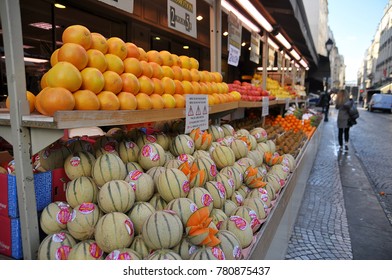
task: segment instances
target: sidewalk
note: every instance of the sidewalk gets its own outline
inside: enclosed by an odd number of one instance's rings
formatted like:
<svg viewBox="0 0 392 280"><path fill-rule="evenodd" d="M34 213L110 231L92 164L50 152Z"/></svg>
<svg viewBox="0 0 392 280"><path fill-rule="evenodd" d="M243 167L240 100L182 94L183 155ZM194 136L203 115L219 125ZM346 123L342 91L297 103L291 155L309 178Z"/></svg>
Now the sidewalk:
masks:
<svg viewBox="0 0 392 280"><path fill-rule="evenodd" d="M336 112L332 110L330 114L329 121L324 123L323 133L318 152L308 181L300 210L289 242L286 259L305 260L341 260L360 259L365 260L392 259L392 228L380 205L355 153L355 148L351 144L348 152L339 152L338 148L337 139Z"/></svg>

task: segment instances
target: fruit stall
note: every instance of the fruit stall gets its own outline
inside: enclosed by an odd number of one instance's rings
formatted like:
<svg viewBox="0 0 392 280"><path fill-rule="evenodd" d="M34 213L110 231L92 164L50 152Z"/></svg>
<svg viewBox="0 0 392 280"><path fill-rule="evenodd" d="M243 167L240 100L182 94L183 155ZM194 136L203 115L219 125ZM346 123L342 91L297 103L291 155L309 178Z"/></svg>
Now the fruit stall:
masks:
<svg viewBox="0 0 392 280"><path fill-rule="evenodd" d="M0 153L0 222L8 230L0 238L0 254L16 259L271 259L283 259L322 132L322 116L306 107L303 83L289 87L272 78L256 73L249 82L224 83L221 72L199 69L198 59L165 51L146 51L134 44L116 37L106 38L80 25L71 25L63 31L62 46L51 54L50 68L40 80L41 90L36 96L25 90L21 27L18 1L1 1L2 19L7 68L9 93L15 97L7 100L7 109L0 109L0 135L14 148ZM200 97L208 108L206 128L193 127L185 134L189 113L189 95ZM215 59L216 45L212 45L212 70L220 65ZM75 34L88 34L88 43Z"/></svg>

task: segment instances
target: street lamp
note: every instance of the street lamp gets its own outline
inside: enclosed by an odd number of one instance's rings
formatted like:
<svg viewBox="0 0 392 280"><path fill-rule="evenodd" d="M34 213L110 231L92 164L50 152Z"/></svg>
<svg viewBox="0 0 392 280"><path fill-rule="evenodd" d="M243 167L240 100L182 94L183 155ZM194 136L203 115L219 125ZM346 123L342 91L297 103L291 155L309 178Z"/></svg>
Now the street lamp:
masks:
<svg viewBox="0 0 392 280"><path fill-rule="evenodd" d="M327 79L327 81L325 91L325 97L329 97L327 96L331 93L329 92L328 91L328 86L331 75L330 57L330 53L332 49L334 44L332 40L329 37L325 44L325 46L327 51L329 70L329 76ZM325 115L324 120L324 121L328 122L329 106L329 98L326 98L325 102L324 100L323 109Z"/></svg>
<svg viewBox="0 0 392 280"><path fill-rule="evenodd" d="M325 44L328 56L328 58L331 50L332 50L334 42L333 44L333 41L329 38Z"/></svg>

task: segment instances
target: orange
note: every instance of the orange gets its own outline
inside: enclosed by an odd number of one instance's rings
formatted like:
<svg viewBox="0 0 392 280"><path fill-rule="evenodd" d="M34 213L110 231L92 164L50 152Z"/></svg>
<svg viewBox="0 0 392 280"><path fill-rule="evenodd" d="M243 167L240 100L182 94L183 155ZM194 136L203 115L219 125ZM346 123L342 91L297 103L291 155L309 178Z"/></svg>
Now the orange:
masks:
<svg viewBox="0 0 392 280"><path fill-rule="evenodd" d="M140 90L139 91L148 95L151 95L154 91L154 84L151 78L143 75L137 79L139 79L140 86Z"/></svg>
<svg viewBox="0 0 392 280"><path fill-rule="evenodd" d="M175 93L178 94L184 94L184 90L182 82L179 80L174 79L176 80L174 80L175 86Z"/></svg>
<svg viewBox="0 0 392 280"><path fill-rule="evenodd" d="M194 81L190 82L192 83L194 91L194 94L200 94L201 92L201 87L199 82Z"/></svg>
<svg viewBox="0 0 392 280"><path fill-rule="evenodd" d="M117 37L110 37L110 38L106 40L106 41L108 45L108 53L116 55L122 60L124 60L127 56L127 49L125 43L121 38Z"/></svg>
<svg viewBox="0 0 392 280"><path fill-rule="evenodd" d="M180 80L181 81L183 79L182 75L182 71L180 66L174 65L172 67L174 74L174 79Z"/></svg>
<svg viewBox="0 0 392 280"><path fill-rule="evenodd" d="M173 64L173 66L181 66L181 61L178 55L174 54L172 54Z"/></svg>
<svg viewBox="0 0 392 280"><path fill-rule="evenodd" d="M191 57L189 58L190 62L191 69L197 69L195 70L199 69L199 64L198 60L193 57Z"/></svg>
<svg viewBox="0 0 392 280"><path fill-rule="evenodd" d="M70 91L62 87L47 87L39 93L36 99L37 104L36 105L37 110L43 115L52 116L54 115L56 111L63 110L73 110L75 105L75 99Z"/></svg>
<svg viewBox="0 0 392 280"><path fill-rule="evenodd" d="M191 79L192 81L199 82L200 80L200 74L198 70L193 68L190 71Z"/></svg>
<svg viewBox="0 0 392 280"><path fill-rule="evenodd" d="M183 94L194 94L194 90L193 86L191 82L186 80L184 80L180 83L182 83L183 89Z"/></svg>
<svg viewBox="0 0 392 280"><path fill-rule="evenodd" d="M163 109L164 107L164 101L161 95L157 94L154 93L149 96L151 100L152 105L152 109Z"/></svg>
<svg viewBox="0 0 392 280"><path fill-rule="evenodd" d="M87 67L81 71L82 78L82 82L81 89L88 90L92 91L94 94L98 94L103 88L105 84L105 80L103 75L97 68Z"/></svg>
<svg viewBox="0 0 392 280"><path fill-rule="evenodd" d="M142 69L142 75L146 76L150 78L152 78L153 72L153 70L151 64L146 61L140 61L140 62Z"/></svg>
<svg viewBox="0 0 392 280"><path fill-rule="evenodd" d="M96 94L93 92L89 90L79 90L73 93L73 94L75 101L75 105L74 110L99 110L100 108L100 103L98 98Z"/></svg>
<svg viewBox="0 0 392 280"><path fill-rule="evenodd" d="M170 66L164 65L162 67L163 72L163 76L166 77L170 77L168 78L174 79L174 73L173 69Z"/></svg>
<svg viewBox="0 0 392 280"><path fill-rule="evenodd" d="M184 68L189 69L193 68L191 66L191 62L189 57L184 55L180 55L182 56L179 56L179 58L181 62L181 67Z"/></svg>
<svg viewBox="0 0 392 280"><path fill-rule="evenodd" d="M81 45L73 43L65 43L60 47L58 52L57 57L58 62L63 61L69 62L73 64L78 70L81 70L87 66L88 62L88 57L87 52Z"/></svg>
<svg viewBox="0 0 392 280"><path fill-rule="evenodd" d="M97 96L99 100L100 104L100 110L118 110L120 107L120 102L118 98L113 92L109 91L101 91Z"/></svg>
<svg viewBox="0 0 392 280"><path fill-rule="evenodd" d="M215 101L214 103L215 99L212 95L208 95L208 103L211 107L211 105L215 105Z"/></svg>
<svg viewBox="0 0 392 280"><path fill-rule="evenodd" d="M104 54L106 54L108 51L108 47L107 40L102 34L93 32L91 33L92 39L91 49L95 49L100 51Z"/></svg>
<svg viewBox="0 0 392 280"><path fill-rule="evenodd" d="M211 92L214 93L219 93L219 89L216 82L212 82L210 83L211 85Z"/></svg>
<svg viewBox="0 0 392 280"><path fill-rule="evenodd" d="M175 94L173 96L176 102L176 108L185 108L186 103L186 99L185 95Z"/></svg>
<svg viewBox="0 0 392 280"><path fill-rule="evenodd" d="M140 55L138 48L135 44L130 42L126 42L125 44L127 49L127 57L129 58L131 57L139 59Z"/></svg>
<svg viewBox="0 0 392 280"><path fill-rule="evenodd" d="M52 54L50 58L50 65L53 67L58 61L58 55L59 49L56 49Z"/></svg>
<svg viewBox="0 0 392 280"><path fill-rule="evenodd" d="M212 72L212 76L213 74L215 78L215 82L221 83L223 81L223 77L221 73L217 72Z"/></svg>
<svg viewBox="0 0 392 280"><path fill-rule="evenodd" d="M136 110L137 106L137 100L134 94L133 94L129 92L121 91L117 96L119 100L120 104L120 110Z"/></svg>
<svg viewBox="0 0 392 280"><path fill-rule="evenodd" d="M48 86L46 81L47 73L49 72L45 72L41 78L40 83L41 90Z"/></svg>
<svg viewBox="0 0 392 280"><path fill-rule="evenodd" d="M161 79L161 83L163 88L163 92L171 95L175 93L175 90L176 86L174 80L168 77L164 77Z"/></svg>
<svg viewBox="0 0 392 280"><path fill-rule="evenodd" d="M181 68L182 74L182 78L183 80L192 81L192 78L190 70L186 68Z"/></svg>
<svg viewBox="0 0 392 280"><path fill-rule="evenodd" d="M139 60L142 61L148 61L147 55L145 50L143 48L139 47L138 46L139 56Z"/></svg>
<svg viewBox="0 0 392 280"><path fill-rule="evenodd" d="M29 110L31 114L35 109L35 105L36 97L32 92L28 91L26 91L26 98L29 104ZM9 95L6 99L6 108L10 109L10 104Z"/></svg>
<svg viewBox="0 0 392 280"><path fill-rule="evenodd" d="M137 110L148 110L152 108L152 103L151 98L146 94L141 92L136 95L137 103Z"/></svg>
<svg viewBox="0 0 392 280"><path fill-rule="evenodd" d="M89 49L87 52L88 60L87 67L93 67L98 69L102 73L107 70L107 66L108 66L107 60L104 54L100 51L96 49Z"/></svg>
<svg viewBox="0 0 392 280"><path fill-rule="evenodd" d="M147 61L150 62L155 62L160 65L164 64L163 63L162 57L161 57L159 52L155 50L150 50L146 52L147 57Z"/></svg>
<svg viewBox="0 0 392 280"><path fill-rule="evenodd" d="M171 66L172 66L174 62L172 54L168 51L167 50L163 50L159 52L160 55L162 59L162 65Z"/></svg>
<svg viewBox="0 0 392 280"><path fill-rule="evenodd" d="M208 88L206 83L205 82L201 82L199 83L200 87L200 92L198 93L203 94L209 94Z"/></svg>
<svg viewBox="0 0 392 280"><path fill-rule="evenodd" d="M128 57L130 58L127 58L123 61L124 65L124 72L133 74L137 77L139 77L143 74L143 70L142 66L140 62L137 58L132 57Z"/></svg>
<svg viewBox="0 0 392 280"><path fill-rule="evenodd" d="M174 97L172 96L174 95L166 94L166 93L162 95L163 100L164 104L164 108L175 108L176 106L176 101Z"/></svg>
<svg viewBox="0 0 392 280"><path fill-rule="evenodd" d="M229 91L229 87L227 83L223 82L221 82L222 87L223 89L223 93L228 93Z"/></svg>
<svg viewBox="0 0 392 280"><path fill-rule="evenodd" d="M79 89L82 83L82 78L81 74L77 68L72 64L68 62L59 62L49 70L46 75L46 82L47 86L52 87L62 87L69 90L69 91L73 92Z"/></svg>
<svg viewBox="0 0 392 280"><path fill-rule="evenodd" d="M123 84L122 91L129 92L133 94L137 94L139 92L140 88L140 83L138 79L134 74L130 73L124 73L120 75L120 76L123 82Z"/></svg>
<svg viewBox="0 0 392 280"><path fill-rule="evenodd" d="M160 95L162 95L164 93L164 89L162 84L162 80L158 79L153 77L152 80L154 84L154 89L153 93Z"/></svg>
<svg viewBox="0 0 392 280"><path fill-rule="evenodd" d="M87 50L91 47L92 41L92 36L90 30L84 26L80 25L72 25L70 26L69 26L63 31L62 38L63 43L73 43L81 45L85 50Z"/></svg>
<svg viewBox="0 0 392 280"><path fill-rule="evenodd" d="M104 87L103 90L106 91L110 91L114 93L115 94L119 93L122 89L123 84L122 81L121 76L117 73L113 71L105 71L103 74L105 81Z"/></svg>
<svg viewBox="0 0 392 280"><path fill-rule="evenodd" d="M152 72L152 77L160 79L162 79L164 75L162 67L157 63L155 62L149 62L150 66L151 64Z"/></svg>
<svg viewBox="0 0 392 280"><path fill-rule="evenodd" d="M109 54L105 54L105 55L107 62L107 70L113 71L120 75L124 72L124 64L122 60L116 55L115 54L107 53Z"/></svg>

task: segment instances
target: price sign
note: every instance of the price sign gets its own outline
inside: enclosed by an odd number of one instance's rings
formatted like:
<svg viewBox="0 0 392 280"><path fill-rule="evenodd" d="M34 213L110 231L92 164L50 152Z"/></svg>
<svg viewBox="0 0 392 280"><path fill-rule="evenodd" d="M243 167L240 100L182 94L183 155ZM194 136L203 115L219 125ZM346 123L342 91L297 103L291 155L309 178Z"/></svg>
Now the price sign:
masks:
<svg viewBox="0 0 392 280"><path fill-rule="evenodd" d="M285 110L288 110L289 108L289 104L290 98L286 98L285 101L286 101L285 104Z"/></svg>
<svg viewBox="0 0 392 280"><path fill-rule="evenodd" d="M266 116L269 115L269 98L267 97L263 97L262 100L262 116Z"/></svg>
<svg viewBox="0 0 392 280"><path fill-rule="evenodd" d="M197 39L196 18L196 0L179 1L169 0L167 1L168 25L169 27L183 33L193 37Z"/></svg>
<svg viewBox="0 0 392 280"><path fill-rule="evenodd" d="M186 96L186 110L185 133L190 133L194 129L199 127L202 130L208 130L209 111L208 100L208 95L204 95L200 94L196 95L188 94Z"/></svg>
<svg viewBox="0 0 392 280"><path fill-rule="evenodd" d="M228 64L234 66L238 66L240 55L240 50L235 47L231 45L230 45L229 49Z"/></svg>

